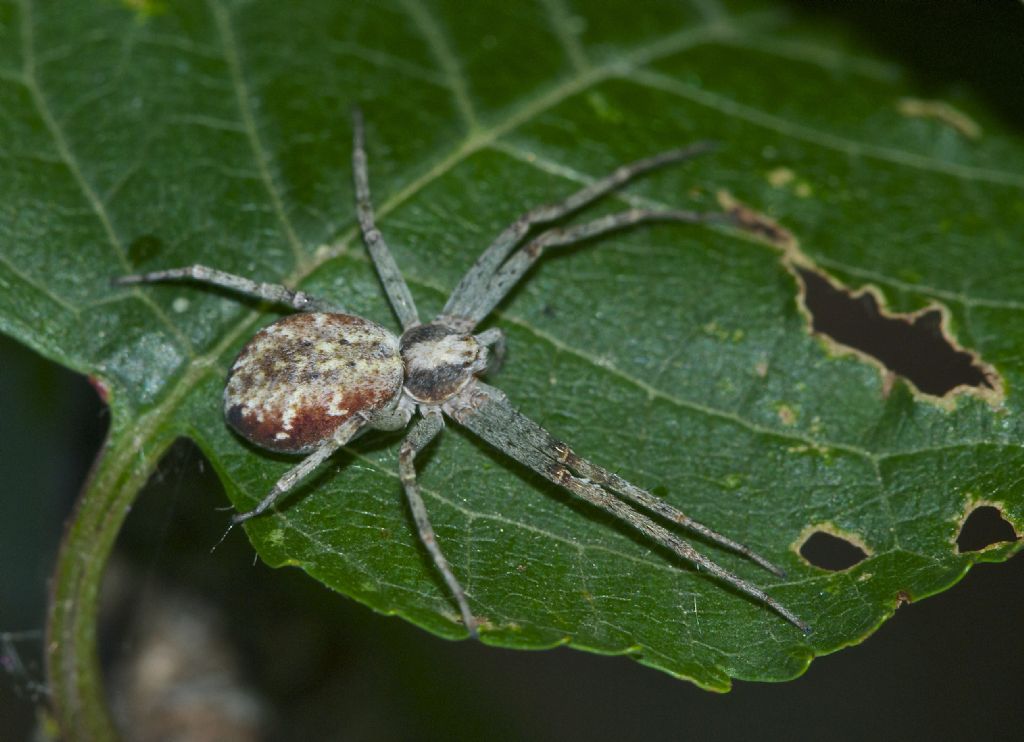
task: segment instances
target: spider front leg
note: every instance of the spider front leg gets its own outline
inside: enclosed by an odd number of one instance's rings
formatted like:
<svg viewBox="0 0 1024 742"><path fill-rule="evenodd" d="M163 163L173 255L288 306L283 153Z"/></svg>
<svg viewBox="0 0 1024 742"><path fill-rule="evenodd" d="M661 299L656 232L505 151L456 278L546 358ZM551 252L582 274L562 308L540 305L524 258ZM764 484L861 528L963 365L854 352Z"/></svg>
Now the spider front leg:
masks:
<svg viewBox="0 0 1024 742"><path fill-rule="evenodd" d="M785 577L785 571L748 547L715 531L690 517L667 502L636 486L619 476L577 455L568 445L561 441L554 441L552 445L558 453L558 458L583 478L609 488L626 499L679 525L686 529L699 534L707 540L744 556L779 577Z"/></svg>
<svg viewBox="0 0 1024 742"><path fill-rule="evenodd" d="M490 444L581 499L609 513L693 565L771 609L805 633L810 633L810 627L791 611L758 587L720 566L646 515L632 508L603 487L600 481L573 474L572 469L583 472L590 465L578 457L541 427L514 409L502 392L477 380L473 385L445 404L444 411L462 425ZM713 531L702 527L699 532L717 535ZM593 466L590 471L599 474L605 471ZM759 556L758 563L771 564Z"/></svg>
<svg viewBox="0 0 1024 742"><path fill-rule="evenodd" d="M443 578L456 601L463 618L464 623L472 638L478 637L477 622L469 606L464 590L452 571L448 561L439 547L422 498L416 477L415 456L434 439L444 426L440 412L428 411L420 421L415 425L401 445L399 457L399 468L401 481L417 528L419 538L429 553L436 568Z"/></svg>
<svg viewBox="0 0 1024 742"><path fill-rule="evenodd" d="M376 226L369 187L367 164L364 142L364 131L361 110L353 109L353 141L352 164L357 203L357 216L364 241L394 311L405 331L419 324L419 317L409 289L380 231Z"/></svg>
<svg viewBox="0 0 1024 742"><path fill-rule="evenodd" d="M543 253L547 248L572 245L611 232L650 222L672 222L692 224L729 221L725 214L674 210L629 209L582 224L565 228L555 228L543 232L512 255L492 276L485 286L481 287L476 295L464 298L464 305L468 307L459 318L468 324L469 330L485 318L505 297Z"/></svg>
<svg viewBox="0 0 1024 742"><path fill-rule="evenodd" d="M343 308L331 302L313 297L301 291L294 291L280 284L258 282L247 278L202 265L197 265L123 276L113 279L114 285L126 285L188 279L201 283L225 288L243 295L269 302L286 305L300 311L311 312L344 312Z"/></svg>
<svg viewBox="0 0 1024 742"><path fill-rule="evenodd" d="M560 202L539 206L523 214L497 237L462 278L445 305L442 315L457 318L468 316L476 299L485 288L492 276L508 255L533 227L556 221L582 208L639 176L655 169L687 160L711 150L716 145L708 142L701 142L690 146L666 151L619 167L612 173L588 185ZM472 329L460 325L459 330Z"/></svg>

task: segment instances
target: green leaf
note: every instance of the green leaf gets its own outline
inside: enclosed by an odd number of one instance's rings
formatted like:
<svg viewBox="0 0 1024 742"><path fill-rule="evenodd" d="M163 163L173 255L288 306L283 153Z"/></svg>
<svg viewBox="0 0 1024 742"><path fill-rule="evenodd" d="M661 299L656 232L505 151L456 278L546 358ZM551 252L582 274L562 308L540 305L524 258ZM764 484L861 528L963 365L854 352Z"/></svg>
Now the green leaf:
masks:
<svg viewBox="0 0 1024 742"><path fill-rule="evenodd" d="M960 554L954 543L963 517L978 502L996 503L1019 532L1024 528L1021 382L1024 148L1019 134L967 91L921 91L910 74L846 34L770 2L538 3L127 2L38 4L0 1L0 214L0 328L51 358L94 377L110 397L112 432L65 545L51 629L55 694L73 694L78 654L92 652L91 614L102 564L124 512L170 442L183 435L196 441L221 476L236 508L249 509L296 460L256 450L228 431L221 417L221 388L229 364L247 337L279 314L225 293L185 283L113 290L111 276L198 263L330 297L398 330L356 233L349 166L350 108L365 109L370 175L381 225L424 317L431 316L489 240L528 207L560 198L624 162L702 138L723 144L715 155L647 177L621 198L647 206L717 209L716 193L724 192L793 232L798 244L784 251L734 230L661 226L630 230L545 258L489 321L508 332L510 356L494 382L526 413L587 456L782 564L790 576L781 582L740 558L703 545L718 562L766 588L815 628L807 639L771 612L710 580L451 426L420 462L422 484L438 538L486 625L483 642L522 649L560 645L622 654L719 691L733 678L779 680L801 674L812 657L862 640L905 600L951 587L976 559L1005 560L1021 542ZM415 537L397 479L397 435L374 434L358 442L247 531L263 560L298 566L333 589L446 637L464 636L451 597ZM1004 394L960 395L940 403L899 380L890 388L875 364L809 333L792 261L816 267L851 289L873 285L894 312L942 306L948 332L998 372ZM796 550L814 529L837 531L864 545L869 558L847 571L830 573L808 564ZM907 111L905 99L940 101L981 129L976 138L957 126L955 116ZM623 208L611 198L587 214Z"/></svg>

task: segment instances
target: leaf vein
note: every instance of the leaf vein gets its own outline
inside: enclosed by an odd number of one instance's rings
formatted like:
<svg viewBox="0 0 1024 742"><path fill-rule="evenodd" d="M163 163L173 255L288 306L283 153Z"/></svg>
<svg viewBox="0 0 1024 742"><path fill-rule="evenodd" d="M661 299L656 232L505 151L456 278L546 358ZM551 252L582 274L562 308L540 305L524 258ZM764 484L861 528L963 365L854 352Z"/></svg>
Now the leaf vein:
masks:
<svg viewBox="0 0 1024 742"><path fill-rule="evenodd" d="M639 50L565 79L529 99L494 126L474 132L451 150L448 155L386 199L377 209L377 216L380 221L431 183L443 176L477 152L492 145L505 135L541 113L574 95L635 65L646 64L660 57L674 54L718 38L722 32L717 26L698 26L684 29L667 35L657 42L647 44ZM317 259L307 272L298 272L289 278L297 282L327 261L345 251L358 232L353 226L331 244L320 245L315 252ZM765 14L757 14L753 19L759 24L764 22Z"/></svg>
<svg viewBox="0 0 1024 742"><path fill-rule="evenodd" d="M1024 175L978 166L958 164L886 146L857 141L818 130L812 127L792 121L731 99L723 95L689 85L667 75L648 69L642 69L623 74L622 79L659 89L786 136L840 152L853 157L868 157L906 167L949 175L967 180L1024 188Z"/></svg>
<svg viewBox="0 0 1024 742"><path fill-rule="evenodd" d="M36 73L36 65L31 0L19 0L21 15L20 29L23 41L24 58L23 77L33 103L48 133L53 141L61 160L96 217L118 261L127 273L129 265L123 243L117 233L104 203L85 175L63 131L50 108L47 98ZM140 300L147 305L154 315L172 334L189 355L192 351L190 341L155 302L143 292L138 292Z"/></svg>
<svg viewBox="0 0 1024 742"><path fill-rule="evenodd" d="M563 0L541 0L551 22L556 37L571 65L577 74L584 73L590 69L591 65L583 46L575 29L571 27L575 19L565 4Z"/></svg>
<svg viewBox="0 0 1024 742"><path fill-rule="evenodd" d="M691 0L691 4L700 14L705 21L717 23L728 20L728 14L726 10L719 0Z"/></svg>
<svg viewBox="0 0 1024 742"><path fill-rule="evenodd" d="M479 127L477 116L470 97L466 80L445 33L431 14L426 11L420 0L402 0L401 4L417 30L426 42L428 47L440 66L457 108L469 132L475 132Z"/></svg>
<svg viewBox="0 0 1024 742"><path fill-rule="evenodd" d="M329 47L332 52L343 55L347 55L384 69L394 71L420 81L444 88L448 88L448 81L444 76L422 68L403 59L379 50L368 48L352 42L335 41Z"/></svg>
<svg viewBox="0 0 1024 742"><path fill-rule="evenodd" d="M890 83L900 80L903 76L899 67L877 60L852 54L803 40L785 40L772 37L758 37L745 34L723 36L722 43L733 47L761 52L779 58L807 63L828 71L839 72L851 72L876 81Z"/></svg>
<svg viewBox="0 0 1024 742"><path fill-rule="evenodd" d="M38 292L59 306L77 317L79 314L79 308L71 304L53 292L50 288L27 275L12 263L6 255L0 253L0 264L3 264L13 275ZM5 291L10 289L9 285L3 287Z"/></svg>
<svg viewBox="0 0 1024 742"><path fill-rule="evenodd" d="M1024 310L1024 302L1008 300L976 298L962 292L937 287L932 285L902 281L891 276L816 254L813 259L818 265L849 273L878 284L962 304L968 307L980 306L1012 310ZM493 143L490 147L551 175L585 185L593 182L594 178L571 167L532 152L528 152L514 144L500 140ZM661 209L672 208L666 202L625 192L617 192L610 197L636 207Z"/></svg>
<svg viewBox="0 0 1024 742"><path fill-rule="evenodd" d="M244 74L240 50L232 28L231 18L219 0L207 0L222 42L225 60L228 66L243 131L247 137L263 184L271 203L273 211L280 224L294 257L296 265L299 269L306 264L300 241L285 207L281 193L272 173L271 159L259 133L252 104L252 96Z"/></svg>
<svg viewBox="0 0 1024 742"><path fill-rule="evenodd" d="M945 289L926 284L906 282L894 277L839 261L819 256L814 259L820 265L850 274L874 283L905 291L922 294L941 299L948 302L956 302L968 307L984 307L1017 311L1024 310L1024 302L1008 300L976 298L962 292Z"/></svg>

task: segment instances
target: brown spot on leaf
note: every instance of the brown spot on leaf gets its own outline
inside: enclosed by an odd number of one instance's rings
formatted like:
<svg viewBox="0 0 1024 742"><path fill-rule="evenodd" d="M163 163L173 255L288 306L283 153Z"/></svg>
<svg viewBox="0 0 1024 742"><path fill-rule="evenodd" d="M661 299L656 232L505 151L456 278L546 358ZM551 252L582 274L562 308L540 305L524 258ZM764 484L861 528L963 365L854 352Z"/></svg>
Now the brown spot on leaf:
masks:
<svg viewBox="0 0 1024 742"><path fill-rule="evenodd" d="M731 194L724 190L717 193L717 199L721 207L728 215L730 223L735 227L757 239L768 243L783 250L791 250L796 247L797 241L793 233L774 220L735 199Z"/></svg>
<svg viewBox="0 0 1024 742"><path fill-rule="evenodd" d="M943 101L912 98L901 98L896 106L901 114L908 117L930 118L938 121L950 127L968 139L976 140L980 138L982 133L980 125L964 112Z"/></svg>
<svg viewBox="0 0 1024 742"><path fill-rule="evenodd" d="M127 250L129 263L133 266L139 266L145 264L162 252L164 248L164 244L160 238L154 235L148 234L144 234L133 239L128 246Z"/></svg>

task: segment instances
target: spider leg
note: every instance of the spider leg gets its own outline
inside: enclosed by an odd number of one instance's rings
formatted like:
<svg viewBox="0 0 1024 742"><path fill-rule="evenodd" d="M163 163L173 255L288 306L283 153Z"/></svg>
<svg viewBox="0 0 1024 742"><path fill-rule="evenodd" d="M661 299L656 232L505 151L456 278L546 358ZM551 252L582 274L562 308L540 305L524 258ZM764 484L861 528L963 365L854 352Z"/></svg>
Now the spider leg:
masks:
<svg viewBox="0 0 1024 742"><path fill-rule="evenodd" d="M634 485L623 478L579 456L565 442L553 440L553 447L557 452L558 459L583 478L608 488L626 499L679 525L686 529L699 534L709 541L740 554L779 577L785 577L785 571L758 554L748 547L721 534L693 519L667 502L645 490Z"/></svg>
<svg viewBox="0 0 1024 742"><path fill-rule="evenodd" d="M415 411L416 405L410 398L401 394L399 401L392 409L379 412L368 419L368 427L376 430L389 431L402 430L407 426Z"/></svg>
<svg viewBox="0 0 1024 742"><path fill-rule="evenodd" d="M467 307L459 317L469 323L469 330L488 315L504 298L529 269L541 256L546 248L570 245L613 231L628 228L642 223L662 221L695 224L714 222L727 222L729 218L725 214L674 210L631 209L602 217L586 223L564 228L554 228L543 232L517 251L495 271L488 282L472 300L467 299Z"/></svg>
<svg viewBox="0 0 1024 742"><path fill-rule="evenodd" d="M335 452L359 433L366 421L356 416L345 422L337 431L334 436L323 443L298 464L283 475L275 484L271 490L255 508L245 512L235 514L231 520L232 525L238 524L261 514L271 507L279 497L289 491L316 469Z"/></svg>
<svg viewBox="0 0 1024 742"><path fill-rule="evenodd" d="M228 289L247 296L270 302L287 305L297 310L315 312L319 311L344 312L342 308L330 302L313 297L301 291L293 291L280 284L259 282L202 265L197 265L138 274L121 276L113 279L114 285L125 285L187 279Z"/></svg>
<svg viewBox="0 0 1024 742"><path fill-rule="evenodd" d="M427 412L424 416L411 430L401 446L399 457L400 478L418 531L419 538L429 553L436 568L443 578L456 601L463 618L464 623L472 638L478 637L477 622L469 606L464 590L452 571L449 563L437 543L416 478L415 457L445 426L440 412Z"/></svg>
<svg viewBox="0 0 1024 742"><path fill-rule="evenodd" d="M381 233L376 226L369 188L367 164L364 142L363 120L361 110L353 109L353 141L352 164L357 203L357 216L366 246L394 311L404 330L420 324L419 317L409 289Z"/></svg>
<svg viewBox="0 0 1024 742"><path fill-rule="evenodd" d="M768 607L805 633L810 631L809 626L787 608L756 586L723 568L644 514L635 510L601 486L601 482L587 477L579 461L568 463L567 456L570 450L541 427L512 408L503 392L478 381L444 406L444 411L459 423L498 449L587 502L606 511L690 563ZM591 471L599 474L604 471L595 467ZM573 475L572 468L576 469L582 476Z"/></svg>
<svg viewBox="0 0 1024 742"><path fill-rule="evenodd" d="M443 309L442 315L458 318L470 311L476 299L486 286L491 277L508 255L532 227L558 220L582 208L644 173L671 164L687 160L711 150L715 145L709 142L701 142L687 147L669 150L619 167L612 173L588 185L562 201L537 207L525 213L500 233L459 282Z"/></svg>

